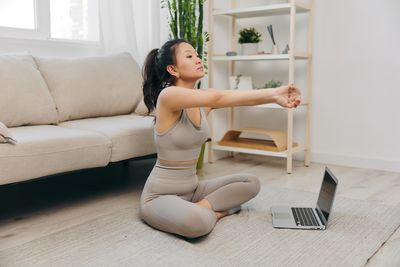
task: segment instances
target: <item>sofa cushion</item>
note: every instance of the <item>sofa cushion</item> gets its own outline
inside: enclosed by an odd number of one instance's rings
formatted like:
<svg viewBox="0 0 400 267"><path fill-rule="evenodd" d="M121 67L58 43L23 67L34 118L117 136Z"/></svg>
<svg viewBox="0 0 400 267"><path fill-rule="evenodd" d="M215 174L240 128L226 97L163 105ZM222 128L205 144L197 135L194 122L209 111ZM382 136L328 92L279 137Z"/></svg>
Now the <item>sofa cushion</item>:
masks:
<svg viewBox="0 0 400 267"><path fill-rule="evenodd" d="M85 130L73 129L50 125L44 125L42 126L31 126L15 127L9 129L18 141L18 145L4 144L0 144L0 184L12 183L57 173L87 168L104 166L108 164L111 154L111 143L109 139L103 135Z"/></svg>
<svg viewBox="0 0 400 267"><path fill-rule="evenodd" d="M58 126L95 131L104 135L111 139L112 145L112 149L111 162L114 162L140 156L156 153L153 134L153 117L146 117L135 115L119 115L121 116L108 117L104 117L93 119L87 119L64 122Z"/></svg>
<svg viewBox="0 0 400 267"><path fill-rule="evenodd" d="M144 98L142 97L135 109L134 112L134 114L145 116L155 116L155 110L152 110L149 115L148 113L148 109L144 102Z"/></svg>
<svg viewBox="0 0 400 267"><path fill-rule="evenodd" d="M0 143L9 143L16 144L17 142L13 136L8 128L0 121Z"/></svg>
<svg viewBox="0 0 400 267"><path fill-rule="evenodd" d="M36 61L41 72L46 81L50 91L56 103L60 121L65 121L86 118L127 114L133 112L141 97L142 85L142 79L139 66L133 59L129 53L122 53L120 54L97 57L69 59L35 57Z"/></svg>
<svg viewBox="0 0 400 267"><path fill-rule="evenodd" d="M50 94L46 84L37 67L31 55L25 54L4 54L0 56L0 120L8 127L14 127L24 125L57 124L57 112L55 104Z"/></svg>

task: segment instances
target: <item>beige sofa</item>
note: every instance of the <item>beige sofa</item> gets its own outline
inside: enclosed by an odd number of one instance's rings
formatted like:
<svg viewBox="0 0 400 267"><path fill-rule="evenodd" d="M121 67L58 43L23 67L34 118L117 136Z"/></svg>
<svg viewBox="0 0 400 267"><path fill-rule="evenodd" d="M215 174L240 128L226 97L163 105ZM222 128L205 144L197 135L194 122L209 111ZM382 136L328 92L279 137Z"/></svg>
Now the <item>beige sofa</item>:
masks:
<svg viewBox="0 0 400 267"><path fill-rule="evenodd" d="M65 172L89 168L105 166L112 162L118 162L144 156L154 156L156 152L153 137L153 117L140 115L145 111L141 86L142 82L139 66L127 52L113 55L99 57L68 59L34 57L28 54L14 54L0 55L0 122L3 126L3 132L7 132L18 143L12 144L8 138L0 138L0 185L8 184Z"/></svg>

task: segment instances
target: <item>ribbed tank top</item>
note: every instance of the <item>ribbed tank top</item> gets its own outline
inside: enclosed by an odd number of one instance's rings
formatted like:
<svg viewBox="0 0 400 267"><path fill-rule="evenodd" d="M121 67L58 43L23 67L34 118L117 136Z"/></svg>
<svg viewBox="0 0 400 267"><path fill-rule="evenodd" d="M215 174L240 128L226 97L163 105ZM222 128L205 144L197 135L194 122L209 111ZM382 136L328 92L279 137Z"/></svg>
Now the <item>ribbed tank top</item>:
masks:
<svg viewBox="0 0 400 267"><path fill-rule="evenodd" d="M168 130L163 133L158 133L154 128L154 138L157 151L157 155L159 159L174 161L185 161L198 159L202 144L209 138L209 127L204 110L200 106L200 127L194 124L190 119L185 110L182 110L180 116Z"/></svg>

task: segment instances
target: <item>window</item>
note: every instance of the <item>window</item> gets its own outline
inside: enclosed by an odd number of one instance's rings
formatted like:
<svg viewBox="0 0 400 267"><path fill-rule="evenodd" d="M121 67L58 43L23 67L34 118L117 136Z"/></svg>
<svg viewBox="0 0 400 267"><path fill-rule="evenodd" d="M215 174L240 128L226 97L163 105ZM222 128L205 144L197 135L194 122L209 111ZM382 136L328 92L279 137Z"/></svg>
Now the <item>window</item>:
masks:
<svg viewBox="0 0 400 267"><path fill-rule="evenodd" d="M34 39L54 39L93 42L99 42L99 0L0 0L0 37L10 37Z"/></svg>
<svg viewBox="0 0 400 267"><path fill-rule="evenodd" d="M0 26L24 29L35 29L36 25L35 24L35 10L34 6L35 4L34 0L0 0Z"/></svg>
<svg viewBox="0 0 400 267"><path fill-rule="evenodd" d="M50 11L51 17L50 21L51 29L51 37L53 38L78 40L97 41L99 40L99 35L98 0L50 0Z"/></svg>

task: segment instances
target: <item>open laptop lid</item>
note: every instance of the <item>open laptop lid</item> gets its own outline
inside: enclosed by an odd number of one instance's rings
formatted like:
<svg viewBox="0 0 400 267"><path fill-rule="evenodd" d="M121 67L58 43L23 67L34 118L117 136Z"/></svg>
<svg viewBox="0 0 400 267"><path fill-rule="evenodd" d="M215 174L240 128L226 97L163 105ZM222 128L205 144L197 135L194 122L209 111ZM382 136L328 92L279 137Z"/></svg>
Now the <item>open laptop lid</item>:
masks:
<svg viewBox="0 0 400 267"><path fill-rule="evenodd" d="M326 225L331 211L336 191L338 183L337 179L329 169L330 168L326 167L318 199L316 208L319 216L323 224Z"/></svg>

